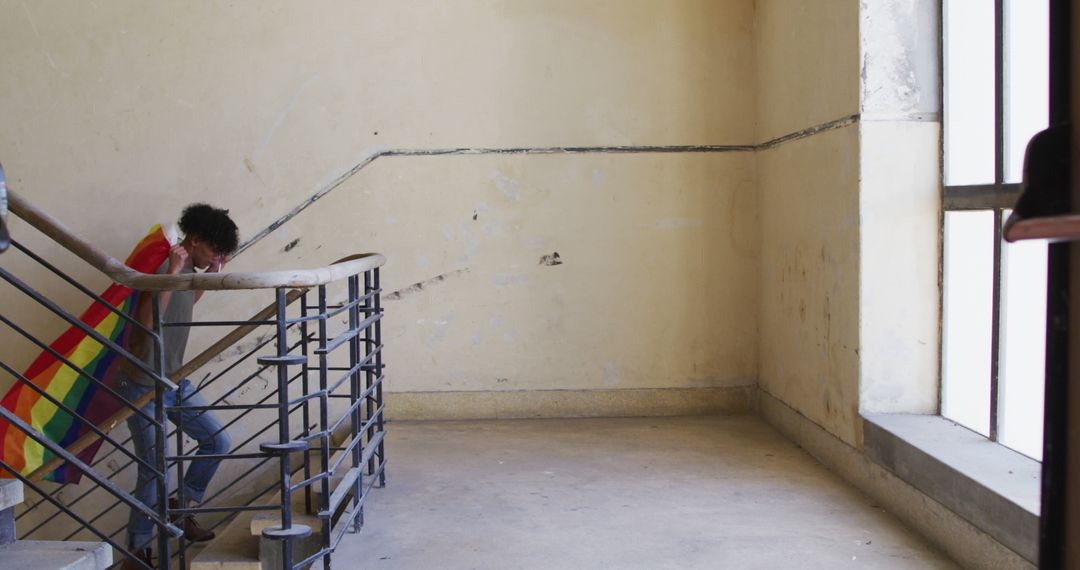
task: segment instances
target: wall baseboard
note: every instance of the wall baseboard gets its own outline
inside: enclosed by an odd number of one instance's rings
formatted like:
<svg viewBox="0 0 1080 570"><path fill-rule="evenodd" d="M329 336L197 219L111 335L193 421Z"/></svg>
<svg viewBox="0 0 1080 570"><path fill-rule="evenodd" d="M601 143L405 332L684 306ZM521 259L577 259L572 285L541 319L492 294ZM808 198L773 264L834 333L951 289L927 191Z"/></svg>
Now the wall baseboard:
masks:
<svg viewBox="0 0 1080 570"><path fill-rule="evenodd" d="M387 420L451 420L604 417L665 416L749 413L754 409L753 400L756 390L752 385L698 388L591 390L471 391L425 392L389 392L385 394Z"/></svg>
<svg viewBox="0 0 1080 570"><path fill-rule="evenodd" d="M939 548L965 568L990 569L1032 569L1034 565L946 507L932 499L868 458L860 451L837 438L806 417L766 392L759 390L755 398L758 413L762 418L840 477L867 495L910 528Z"/></svg>

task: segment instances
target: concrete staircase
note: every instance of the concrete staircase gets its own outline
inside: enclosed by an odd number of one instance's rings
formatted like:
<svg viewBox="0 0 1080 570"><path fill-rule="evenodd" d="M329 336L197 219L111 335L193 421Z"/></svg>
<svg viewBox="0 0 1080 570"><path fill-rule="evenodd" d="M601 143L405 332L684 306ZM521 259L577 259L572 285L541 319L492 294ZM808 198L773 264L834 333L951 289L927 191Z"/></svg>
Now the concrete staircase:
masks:
<svg viewBox="0 0 1080 570"><path fill-rule="evenodd" d="M0 567L22 570L104 570L113 564L112 549L107 543L99 542L17 540L14 519L14 508L24 501L23 484L17 480L0 480Z"/></svg>
<svg viewBox="0 0 1080 570"><path fill-rule="evenodd" d="M244 512L232 520L218 536L192 557L188 570L278 570L281 566L281 542L263 537L263 530L280 525L281 517L278 511ZM293 524L310 527L311 535L295 541L293 558L294 562L305 559L319 550L322 544L321 519L316 515L304 514L304 491L293 493ZM356 470L347 470L342 466L341 473L330 478L331 505L344 505L350 496L347 486L354 481ZM279 504L281 495L275 493L256 504L263 505ZM292 482L297 483L304 477L299 464L294 464ZM344 509L337 508L331 518L331 529L335 529ZM314 505L319 505L320 485L313 485L312 501ZM311 452L311 462L319 462L317 449ZM313 566L321 568L321 562L317 560ZM335 461L339 456L339 452L330 460Z"/></svg>

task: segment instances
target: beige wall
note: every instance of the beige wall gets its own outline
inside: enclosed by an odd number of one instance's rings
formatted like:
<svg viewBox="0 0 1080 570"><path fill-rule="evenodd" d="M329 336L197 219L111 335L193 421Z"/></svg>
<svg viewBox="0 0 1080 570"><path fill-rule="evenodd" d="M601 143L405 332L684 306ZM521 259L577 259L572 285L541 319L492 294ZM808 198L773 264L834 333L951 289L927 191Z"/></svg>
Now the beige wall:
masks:
<svg viewBox="0 0 1080 570"><path fill-rule="evenodd" d="M755 81L758 96L757 119L757 140L761 142L857 113L859 109L858 75L858 2L851 0L830 0L822 2L808 2L797 0L756 0L755 5L755 28L754 41L756 62Z"/></svg>
<svg viewBox="0 0 1080 570"><path fill-rule="evenodd" d="M389 391L406 416L424 417L486 415L578 415L626 410L672 413L699 410L700 402L730 388L734 396L710 409L743 409L753 383L849 444L860 444L860 410L923 411L936 406L937 304L906 313L895 295L917 304L936 294L936 174L936 128L925 101L904 99L905 91L867 89L870 81L886 87L906 60L888 56L874 63L866 54L895 54L894 44L866 44L867 35L896 39L888 18L908 14L906 1L896 0L876 12L854 0L629 1L402 2L67 3L0 0L0 155L13 187L119 257L150 223L170 218L187 202L205 199L232 209L246 238L261 230L382 149L678 145L751 145L862 114L815 134L755 152L469 154L378 158L251 248L230 266L236 270L315 266L356 251L383 251ZM243 318L270 300L270 295L209 294L197 310L203 317ZM13 231L99 290L106 282L15 221ZM62 328L27 303L10 308L11 289L1 288L6 312L46 337ZM0 329L0 356L22 367L34 352ZM85 304L68 290L30 271L35 284L77 311ZM899 143L916 167L897 172L894 162L870 160ZM909 223L917 226L926 257L895 239ZM270 389L263 379L235 398L257 399ZM254 422L234 427L235 442L254 433ZM215 334L198 334L189 352L210 344ZM4 268L25 269L25 262L6 254ZM562 265L541 265L541 257L557 252Z"/></svg>
<svg viewBox="0 0 1080 570"><path fill-rule="evenodd" d="M759 141L857 115L855 122L757 153L761 262L759 387L850 445L861 445L861 412L936 413L938 400L940 207L938 58L936 2L925 0L891 0L869 3L851 1L814 4L780 0L757 1L756 30Z"/></svg>
<svg viewBox="0 0 1080 570"><path fill-rule="evenodd" d="M137 2L27 2L0 0L0 156L13 188L120 258L152 223L172 218L185 203L204 199L231 209L246 237L256 233L380 149L650 145L752 145L756 132L753 1L485 1L149 3ZM505 155L379 158L236 259L230 269L249 270L321 265L349 252L381 251L390 259L385 269L387 389L397 395L572 392L628 393L639 399L628 410L656 401L650 389L690 389L653 413L696 409L694 390L735 387L742 410L757 373L758 238L755 160L751 152L726 153ZM271 295L208 294L196 311L201 317L244 318ZM12 231L99 290L106 282L16 221ZM5 312L52 338L62 327L4 288ZM29 280L75 311L86 303L32 269ZM21 369L34 352L0 331L0 355ZM533 414L559 413L549 397L516 403ZM231 399L254 400L270 388L263 378ZM254 421L233 427L234 442L254 433ZM207 345L215 335L198 331L188 353ZM5 253L4 267L24 271L27 264ZM557 252L562 265L540 265L541 257Z"/></svg>
<svg viewBox="0 0 1080 570"><path fill-rule="evenodd" d="M849 124L757 153L761 256L761 289L759 317L759 387L843 440L855 444L859 431L859 125ZM758 55L756 83L760 97L758 112L758 139L764 141L841 119L859 113L858 2L853 0L809 4L792 0L765 0L757 2L755 41Z"/></svg>
<svg viewBox="0 0 1080 570"><path fill-rule="evenodd" d="M378 148L745 144L753 139L752 2L468 2L449 7L436 2L366 2L189 4L5 2L1 7L5 74L0 101L0 154L15 188L119 257L149 222L166 219L191 200L209 200L230 208L247 236L266 226ZM235 261L236 270L322 264L345 252L376 250L389 254L384 286L389 292L448 273L458 276L439 288L392 303L388 319L394 390L564 389L700 386L751 382L756 375L753 162L749 154L514 156L380 159ZM203 311L241 316L253 303L207 298ZM558 251L564 265L540 267L540 256ZM295 238L301 241L288 255L280 251Z"/></svg>

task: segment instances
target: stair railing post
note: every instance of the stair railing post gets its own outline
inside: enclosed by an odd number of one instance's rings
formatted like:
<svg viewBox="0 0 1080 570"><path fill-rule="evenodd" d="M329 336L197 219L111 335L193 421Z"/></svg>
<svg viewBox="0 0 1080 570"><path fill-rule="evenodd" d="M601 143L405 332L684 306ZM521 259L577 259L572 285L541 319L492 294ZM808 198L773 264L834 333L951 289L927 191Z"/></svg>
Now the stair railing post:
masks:
<svg viewBox="0 0 1080 570"><path fill-rule="evenodd" d="M176 450L175 455L178 459L174 462L177 476L177 504L179 509L187 508L187 499L185 491L185 464L183 460L184 454L183 438L184 439L183 413L182 408L185 404L183 400L183 390L179 388L175 391L174 404L179 413L175 414L176 424L175 434L176 444ZM178 550L179 568L186 568L186 550L187 546L185 537L181 537L177 542ZM177 379L177 383L182 386L184 379ZM163 434L168 430L162 429ZM167 502L164 497L162 501Z"/></svg>
<svg viewBox="0 0 1080 570"><path fill-rule="evenodd" d="M359 293L359 280L357 275L351 275L348 279L348 300L350 307L348 315L349 329L353 333L349 343L349 367L353 371L350 376L350 405L352 410L350 414L350 441L355 443L352 448L350 465L358 470L357 475L353 482L352 504L353 504L352 532L358 532L363 524L363 509L360 503L361 494L363 487L363 472L360 465L364 446L356 440L363 437L360 430L362 423L360 407L356 405L361 391L360 383L361 371L355 368L361 362L360 349L360 337L357 330L360 324Z"/></svg>
<svg viewBox="0 0 1080 570"><path fill-rule="evenodd" d="M365 383L365 408L368 428L365 435L369 443L374 435L374 424L371 420L373 416L373 408L374 395L371 390L375 380L375 375L373 355L376 350L373 323L369 323L364 331L365 358L369 359L364 371ZM364 272L364 296L373 295L372 276L371 272ZM373 301L375 297L371 296L367 298L364 309L366 319L376 314ZM374 455L369 460L366 467L369 475L374 475Z"/></svg>
<svg viewBox="0 0 1080 570"><path fill-rule="evenodd" d="M288 369L283 363L278 363L277 368L278 390L278 400L279 444L286 445L290 442L289 427ZM282 515L281 528L286 531L292 527L291 480L291 455L287 452L279 453L281 484L280 493L282 504ZM287 356L288 350L287 336L285 288L276 288L277 305L276 324L277 331L276 345L278 357ZM282 541L283 570L290 570L292 565L292 537L288 536Z"/></svg>
<svg viewBox="0 0 1080 570"><path fill-rule="evenodd" d="M156 525L158 548L158 567L162 570L168 570L171 565L171 557L168 534L164 530L164 525L169 519L167 499L168 493L167 437L165 400L166 388L161 382L154 382L154 415L156 423L154 427L155 435L155 466L161 476L157 478L157 497L156 510L161 520ZM164 338L159 293L155 291L152 295L152 322L155 335L153 337L155 360L154 366L159 378L165 378ZM152 509L155 505L146 505Z"/></svg>
<svg viewBox="0 0 1080 570"><path fill-rule="evenodd" d="M305 361L301 370L302 393L304 397L302 405L302 417L303 423L302 434L305 438L311 435L311 422L310 401L307 397L310 393L309 378L309 367L307 361L309 355L308 338L308 323L306 319L309 310L307 302L307 292L305 289L300 299L300 313L301 319L299 324L301 341L300 348ZM312 486L307 484L304 488L304 497L305 513L309 515L313 514L312 495ZM310 448L303 451L303 460L304 480L308 481L312 477L310 462L311 455ZM326 428L320 426L320 430Z"/></svg>
<svg viewBox="0 0 1080 570"><path fill-rule="evenodd" d="M328 341L327 330L327 298L325 285L319 285L318 290L318 338L319 372L318 376L321 395L319 399L320 433L319 443L320 447L320 473L324 474L324 478L319 482L321 489L319 497L319 507L320 513L329 509L330 483L328 472L330 459L330 439L332 434L328 433L329 426L328 391L328 375L329 369L328 355L326 351ZM323 544L328 550L330 543L331 519L321 520ZM331 556L328 552L323 558L324 570L329 570L331 566Z"/></svg>
<svg viewBox="0 0 1080 570"><path fill-rule="evenodd" d="M377 352L374 361L375 375L377 384L374 391L375 399L375 406L378 411L378 417L376 421L379 433L384 431L385 408L383 401L383 383L385 382L383 364L381 325L382 321L380 272L380 268L376 267L371 272L373 276L373 301L374 313L381 316L374 324L374 345ZM378 445L376 455L379 459L379 487L385 487L386 483L385 452L385 439L381 439Z"/></svg>

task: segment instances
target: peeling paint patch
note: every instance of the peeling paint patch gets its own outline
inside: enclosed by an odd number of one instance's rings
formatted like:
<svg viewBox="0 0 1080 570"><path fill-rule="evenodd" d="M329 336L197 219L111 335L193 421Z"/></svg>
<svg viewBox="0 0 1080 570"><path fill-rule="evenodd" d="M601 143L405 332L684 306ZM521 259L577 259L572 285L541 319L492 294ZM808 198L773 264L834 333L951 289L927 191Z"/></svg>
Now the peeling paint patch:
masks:
<svg viewBox="0 0 1080 570"><path fill-rule="evenodd" d="M608 386L614 386L618 384L618 369L617 364L613 361L608 361L605 365L603 370L604 376L604 383Z"/></svg>
<svg viewBox="0 0 1080 570"><path fill-rule="evenodd" d="M504 230L504 225L500 220L495 220L484 225L484 234L488 237L494 237L498 236L502 234Z"/></svg>
<svg viewBox="0 0 1080 570"><path fill-rule="evenodd" d="M460 228L460 233L464 248L463 254L457 259L458 263L463 264L467 263L478 253L480 244L480 238L469 226L462 224Z"/></svg>
<svg viewBox="0 0 1080 570"><path fill-rule="evenodd" d="M499 171L497 171L493 174L492 179L496 187L513 202L520 202L519 182L507 176Z"/></svg>
<svg viewBox="0 0 1080 570"><path fill-rule="evenodd" d="M500 274L493 277L492 283L498 287L507 287L517 285L526 284L529 280L527 275L519 274Z"/></svg>
<svg viewBox="0 0 1080 570"><path fill-rule="evenodd" d="M428 341L432 343L440 342L445 339L448 332L449 326L453 320L453 316L444 316L444 317L433 322L436 328L432 333Z"/></svg>
<svg viewBox="0 0 1080 570"><path fill-rule="evenodd" d="M299 243L300 242L300 238L296 238L284 246L283 250L284 252L288 252L295 248Z"/></svg>
<svg viewBox="0 0 1080 570"><path fill-rule="evenodd" d="M656 229L668 230L677 229L702 227L703 221L699 218L668 218L655 221L653 225Z"/></svg>
<svg viewBox="0 0 1080 570"><path fill-rule="evenodd" d="M442 274L422 282L418 282L399 290L390 293L383 298L388 301L399 300L410 295L417 293L432 285L440 283L449 278L460 276L468 273L469 269L465 268L455 271Z"/></svg>
<svg viewBox="0 0 1080 570"><path fill-rule="evenodd" d="M276 133L284 123L287 117L297 105L302 94L319 78L319 74L314 74L304 81L293 94L288 102L266 134L257 149L252 154L253 158L258 158L266 151L270 144Z"/></svg>
<svg viewBox="0 0 1080 570"><path fill-rule="evenodd" d="M563 264L563 262L558 252L554 252L551 254L544 255L540 258L539 263L540 265L549 266L555 266Z"/></svg>

